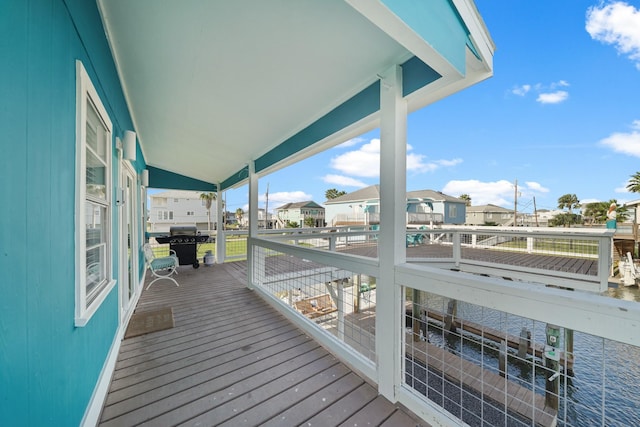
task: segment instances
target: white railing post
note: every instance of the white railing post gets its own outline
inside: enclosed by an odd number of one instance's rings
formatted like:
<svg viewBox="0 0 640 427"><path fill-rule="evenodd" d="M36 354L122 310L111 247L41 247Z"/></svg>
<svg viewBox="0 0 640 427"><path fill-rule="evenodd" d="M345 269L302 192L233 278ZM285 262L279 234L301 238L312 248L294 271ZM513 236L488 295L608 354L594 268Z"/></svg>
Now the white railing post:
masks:
<svg viewBox="0 0 640 427"><path fill-rule="evenodd" d="M527 253L533 253L534 245L534 238L532 237L527 237L526 241L527 243Z"/></svg>
<svg viewBox="0 0 640 427"><path fill-rule="evenodd" d="M613 273L613 252L614 248L612 236L607 236L605 237L600 237L598 247L598 275L600 278L600 291L603 292L608 288L608 279Z"/></svg>
<svg viewBox="0 0 640 427"><path fill-rule="evenodd" d="M337 295L338 299L337 303L338 307L338 336L339 340L344 341L344 333L345 321L344 317L346 304L345 301L344 289L343 280L339 278L337 286Z"/></svg>
<svg viewBox="0 0 640 427"><path fill-rule="evenodd" d="M453 255L454 264L457 268L458 267L460 266L461 258L461 232L459 231L455 231L452 233Z"/></svg>
<svg viewBox="0 0 640 427"><path fill-rule="evenodd" d="M336 250L336 244L337 236L333 235L334 236L330 235L333 233L329 233L330 237L329 238L329 249L331 252L335 252Z"/></svg>
<svg viewBox="0 0 640 427"><path fill-rule="evenodd" d="M474 249L477 245L477 234L473 233L471 239L471 245Z"/></svg>
<svg viewBox="0 0 640 427"><path fill-rule="evenodd" d="M224 263L226 255L226 236L224 230L224 219L223 198L222 193L220 190L220 182L217 183L216 212L216 262L221 264Z"/></svg>
<svg viewBox="0 0 640 427"><path fill-rule="evenodd" d="M247 285L249 289L253 289L254 275L255 271L254 266L255 261L253 247L253 239L258 237L258 177L255 173L255 165L252 160L249 164L249 198L249 227L247 241Z"/></svg>

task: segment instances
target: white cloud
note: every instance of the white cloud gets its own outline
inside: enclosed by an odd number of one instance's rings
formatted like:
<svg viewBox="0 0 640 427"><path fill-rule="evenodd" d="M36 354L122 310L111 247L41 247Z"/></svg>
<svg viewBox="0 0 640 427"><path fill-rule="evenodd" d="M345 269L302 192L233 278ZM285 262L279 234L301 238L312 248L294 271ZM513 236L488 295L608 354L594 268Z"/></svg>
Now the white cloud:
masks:
<svg viewBox="0 0 640 427"><path fill-rule="evenodd" d="M555 91L557 92L545 93L540 93L536 101L543 104L556 104L565 101L569 96L568 92L564 91Z"/></svg>
<svg viewBox="0 0 640 427"><path fill-rule="evenodd" d="M619 132L611 134L610 136L601 140L599 143L611 149L615 152L629 155L637 157L640 157L640 120L635 120L631 126L633 130L627 133Z"/></svg>
<svg viewBox="0 0 640 427"><path fill-rule="evenodd" d="M484 182L476 180L455 180L447 183L442 190L444 194L449 194L453 196L458 196L462 194L468 194L474 206L479 205L492 204L509 208L513 208L514 189L514 183L506 180L501 180L494 182ZM550 191L537 182L526 182L524 186L518 186L520 197L526 198L530 197L535 193L545 193Z"/></svg>
<svg viewBox="0 0 640 427"><path fill-rule="evenodd" d="M356 137L348 140L334 147L335 148L345 148L353 146L365 141L365 139L360 137Z"/></svg>
<svg viewBox="0 0 640 427"><path fill-rule="evenodd" d="M362 188L367 186L367 184L359 180L349 177L341 175L332 174L328 174L322 178L325 183L331 184L335 184L341 186Z"/></svg>
<svg viewBox="0 0 640 427"><path fill-rule="evenodd" d="M527 94L531 89L531 85L527 84L523 84L525 85L518 86L513 89L512 88L512 93L519 96L523 96Z"/></svg>
<svg viewBox="0 0 640 427"><path fill-rule="evenodd" d="M375 178L379 176L380 150L380 139L373 139L368 143L362 145L358 150L350 151L332 158L329 166L344 175L367 178ZM412 153L407 153L407 171L411 173L423 173L433 171L442 167L449 167L454 166L462 162L462 159L457 158L449 160L437 160L426 162L426 156L422 154ZM411 151L412 147L407 144L407 151Z"/></svg>
<svg viewBox="0 0 640 427"><path fill-rule="evenodd" d="M590 198L592 199L587 198L589 199L584 199L580 200L580 204L583 206L585 206L591 203L601 202L601 200L595 199Z"/></svg>
<svg viewBox="0 0 640 427"><path fill-rule="evenodd" d="M471 198L472 205L479 205L492 204L505 207L513 205L514 186L511 182L504 180L493 182L483 182L476 180L467 180L465 181L455 180L447 183L443 189L443 193L458 196L462 194L468 194Z"/></svg>
<svg viewBox="0 0 640 427"><path fill-rule="evenodd" d="M614 188L614 192L620 194L620 193L625 194L630 194L626 187L629 182L623 184L619 187Z"/></svg>
<svg viewBox="0 0 640 427"><path fill-rule="evenodd" d="M536 182L525 182L526 188L527 188L532 191L536 192L545 193L549 192L550 190L544 187L540 184Z"/></svg>
<svg viewBox="0 0 640 427"><path fill-rule="evenodd" d="M368 143L363 145L357 150L344 153L331 159L330 166L343 174L361 177L374 178L379 175L380 139L373 139Z"/></svg>
<svg viewBox="0 0 640 427"><path fill-rule="evenodd" d="M270 211L272 211L271 207L277 207L283 205L287 203L307 201L313 199L312 195L308 194L303 191L292 191L290 192L283 192L269 193L269 201ZM259 202L265 202L266 200L265 193L259 196Z"/></svg>
<svg viewBox="0 0 640 427"><path fill-rule="evenodd" d="M616 1L607 5L593 6L587 10L586 30L592 38L605 44L613 45L619 54L626 55L629 59L635 63L636 68L640 69L640 11L633 6L623 1Z"/></svg>
<svg viewBox="0 0 640 427"><path fill-rule="evenodd" d="M530 92L537 94L536 101L545 104L551 103L554 104L565 101L569 97L569 93L565 90L561 90L558 88L565 88L571 85L565 80L559 80L559 81L544 85L540 83L536 83L535 85L525 84L515 87L510 91L515 95L523 97Z"/></svg>

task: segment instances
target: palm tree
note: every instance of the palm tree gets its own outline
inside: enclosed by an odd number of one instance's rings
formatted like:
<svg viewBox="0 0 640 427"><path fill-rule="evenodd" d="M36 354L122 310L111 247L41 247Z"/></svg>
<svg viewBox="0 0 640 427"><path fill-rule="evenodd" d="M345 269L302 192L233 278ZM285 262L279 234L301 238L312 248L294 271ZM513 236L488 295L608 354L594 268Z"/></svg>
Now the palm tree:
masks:
<svg viewBox="0 0 640 427"><path fill-rule="evenodd" d="M586 205L584 211L584 218L591 224L603 224L606 220L606 216L610 203L604 202L594 202Z"/></svg>
<svg viewBox="0 0 640 427"><path fill-rule="evenodd" d="M626 187L628 191L636 193L640 193L640 172L636 172L635 174L631 176Z"/></svg>
<svg viewBox="0 0 640 427"><path fill-rule="evenodd" d="M236 219L238 224L241 225L242 223L242 219L244 215L244 212L242 208L237 208L235 212Z"/></svg>
<svg viewBox="0 0 640 427"><path fill-rule="evenodd" d="M205 192L207 193L202 193L200 194L200 198L205 201L205 206L207 210L208 218L208 229L211 230L211 225L210 212L212 204L212 201L216 201L217 197L216 193L212 192Z"/></svg>
<svg viewBox="0 0 640 427"><path fill-rule="evenodd" d="M558 209L567 209L569 214L562 218L562 225L570 227L572 223L573 224L579 223L580 219L579 215L573 215L572 209L580 207L580 201L575 194L565 194L558 199Z"/></svg>
<svg viewBox="0 0 640 427"><path fill-rule="evenodd" d="M461 194L458 198L465 201L466 206L471 206L471 198L468 194L464 193L466 194Z"/></svg>
<svg viewBox="0 0 640 427"><path fill-rule="evenodd" d="M325 195L326 199L329 200L334 199L343 195L347 194L346 191L339 191L335 188L331 188L331 189L326 190Z"/></svg>

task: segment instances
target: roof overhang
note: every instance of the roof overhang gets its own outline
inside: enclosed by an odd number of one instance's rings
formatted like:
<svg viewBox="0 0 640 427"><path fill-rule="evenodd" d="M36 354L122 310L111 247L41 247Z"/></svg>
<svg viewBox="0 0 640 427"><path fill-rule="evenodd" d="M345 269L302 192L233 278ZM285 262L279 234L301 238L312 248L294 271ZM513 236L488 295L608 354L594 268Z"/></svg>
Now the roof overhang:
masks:
<svg viewBox="0 0 640 427"><path fill-rule="evenodd" d="M155 173L150 174L151 187L181 188L190 183L219 184L222 190L243 184L248 176L248 163L254 162L256 173L264 175L377 127L380 104L380 76L391 67L401 65L405 98L410 112L423 107L492 75L493 44L471 0L432 0L423 2L354 0L246 0L241 2L221 1L98 0L104 25L146 163ZM172 187L171 174L196 180L178 179ZM153 180L162 174L165 180Z"/></svg>

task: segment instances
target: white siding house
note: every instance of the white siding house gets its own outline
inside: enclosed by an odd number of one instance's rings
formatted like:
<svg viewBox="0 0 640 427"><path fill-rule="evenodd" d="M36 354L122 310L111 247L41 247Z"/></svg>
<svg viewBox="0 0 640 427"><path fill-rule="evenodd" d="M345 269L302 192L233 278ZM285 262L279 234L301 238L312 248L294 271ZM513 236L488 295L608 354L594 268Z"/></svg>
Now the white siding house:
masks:
<svg viewBox="0 0 640 427"><path fill-rule="evenodd" d="M207 211L205 201L200 198L201 192L177 190L170 190L150 195L149 216L150 232L169 232L171 226L195 226L200 230L209 230L209 214ZM216 210L216 203L212 203L210 215L211 221L210 226L212 230L215 226Z"/></svg>

